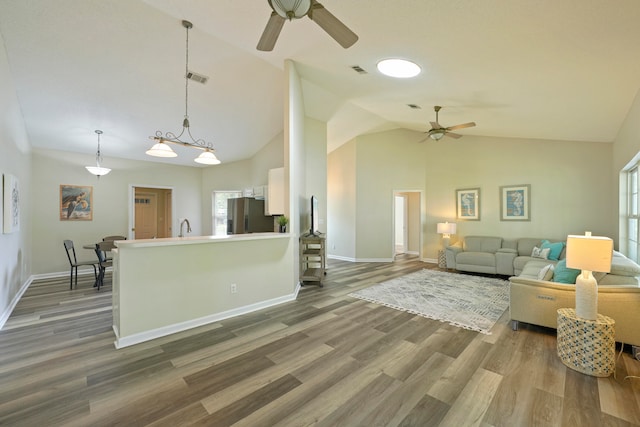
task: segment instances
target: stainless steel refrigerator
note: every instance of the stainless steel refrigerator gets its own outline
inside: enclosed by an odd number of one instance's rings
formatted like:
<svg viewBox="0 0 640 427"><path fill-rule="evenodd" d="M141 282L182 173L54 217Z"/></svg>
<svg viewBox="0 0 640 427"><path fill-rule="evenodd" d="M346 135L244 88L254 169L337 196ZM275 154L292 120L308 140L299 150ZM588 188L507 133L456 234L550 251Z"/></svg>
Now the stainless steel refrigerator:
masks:
<svg viewBox="0 0 640 427"><path fill-rule="evenodd" d="M264 200L259 200L254 198L242 197L243 198L228 199L227 203L227 234L238 234L262 232L274 232L274 220L272 216L265 216Z"/></svg>

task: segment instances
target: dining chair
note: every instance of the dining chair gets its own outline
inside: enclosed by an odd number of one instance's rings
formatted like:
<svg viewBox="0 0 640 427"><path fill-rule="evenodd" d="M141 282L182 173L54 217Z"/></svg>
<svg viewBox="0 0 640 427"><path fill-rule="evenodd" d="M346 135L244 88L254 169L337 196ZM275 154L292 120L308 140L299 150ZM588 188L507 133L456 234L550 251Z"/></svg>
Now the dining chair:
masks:
<svg viewBox="0 0 640 427"><path fill-rule="evenodd" d="M96 263L95 261L77 261L74 245L72 240L64 240L64 246L70 265L70 289L73 289L74 277L75 272L75 284L77 289L77 281L78 267L83 266L92 266L94 270L94 275L97 281L98 277Z"/></svg>
<svg viewBox="0 0 640 427"><path fill-rule="evenodd" d="M111 236L107 236L103 238L103 242L113 242L117 240L127 240L126 236L118 235L113 235ZM113 259L112 258L109 254L105 252L104 254L107 261L111 261Z"/></svg>
<svg viewBox="0 0 640 427"><path fill-rule="evenodd" d="M103 284L106 268L113 266L112 261L105 256L106 252L111 251L115 246L113 241L105 241L96 244L95 251L98 258L99 264L99 271L96 282L97 287L98 291Z"/></svg>
<svg viewBox="0 0 640 427"><path fill-rule="evenodd" d="M111 236L107 236L102 239L104 241L110 241L121 240L125 240L127 239L126 236L118 235L115 235Z"/></svg>

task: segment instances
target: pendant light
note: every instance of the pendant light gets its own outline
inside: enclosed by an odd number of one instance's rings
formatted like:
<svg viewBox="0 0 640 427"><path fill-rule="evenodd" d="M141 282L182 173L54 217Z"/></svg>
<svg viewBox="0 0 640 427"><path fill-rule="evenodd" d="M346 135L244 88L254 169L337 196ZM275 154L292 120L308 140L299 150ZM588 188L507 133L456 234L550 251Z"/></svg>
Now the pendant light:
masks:
<svg viewBox="0 0 640 427"><path fill-rule="evenodd" d="M86 168L90 173L99 177L107 174L112 170L101 166L102 157L100 149L100 136L103 132L100 130L95 130L95 132L98 136L98 141L96 157L96 166L86 166Z"/></svg>
<svg viewBox="0 0 640 427"><path fill-rule="evenodd" d="M171 132L167 132L163 135L161 131L156 131L155 136L149 137L157 142L145 153L151 156L160 157L176 157L177 153L166 143L176 144L205 151L195 159L196 163L211 165L221 164L220 160L215 156L214 149L212 144L201 139L196 139L191 135L189 118L188 113L188 86L190 73L188 68L189 52L189 31L193 26L191 22L183 20L182 25L186 30L186 49L185 72L185 111L182 130L178 136ZM179 139L184 135L192 139L189 141Z"/></svg>

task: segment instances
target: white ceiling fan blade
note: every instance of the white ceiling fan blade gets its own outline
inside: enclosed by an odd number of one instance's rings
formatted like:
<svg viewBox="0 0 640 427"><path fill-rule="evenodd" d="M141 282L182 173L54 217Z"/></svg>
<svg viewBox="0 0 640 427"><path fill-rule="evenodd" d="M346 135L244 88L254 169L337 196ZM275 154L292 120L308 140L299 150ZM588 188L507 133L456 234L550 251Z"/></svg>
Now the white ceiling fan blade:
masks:
<svg viewBox="0 0 640 427"><path fill-rule="evenodd" d="M314 1L308 14L309 18L313 20L345 49L350 47L358 40L358 36L345 25L337 18L327 10L324 6Z"/></svg>
<svg viewBox="0 0 640 427"><path fill-rule="evenodd" d="M261 51L272 51L274 47L283 26L286 20L279 15L274 11L271 15L256 48Z"/></svg>
<svg viewBox="0 0 640 427"><path fill-rule="evenodd" d="M429 122L431 125L433 130L434 129L441 129L442 127L439 123L431 121Z"/></svg>
<svg viewBox="0 0 640 427"><path fill-rule="evenodd" d="M447 128L447 130L454 130L471 127L476 126L475 122L468 122L470 123L461 124L457 125Z"/></svg>

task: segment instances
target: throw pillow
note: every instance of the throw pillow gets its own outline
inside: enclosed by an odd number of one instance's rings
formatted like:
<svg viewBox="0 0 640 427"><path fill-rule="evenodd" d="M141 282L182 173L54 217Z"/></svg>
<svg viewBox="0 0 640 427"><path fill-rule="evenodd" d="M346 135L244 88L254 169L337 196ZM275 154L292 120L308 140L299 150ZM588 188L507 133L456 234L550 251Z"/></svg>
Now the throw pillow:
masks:
<svg viewBox="0 0 640 427"><path fill-rule="evenodd" d="M547 265L541 269L537 276L539 280L549 281L553 278L554 274L554 265L552 264L548 264L550 265Z"/></svg>
<svg viewBox="0 0 640 427"><path fill-rule="evenodd" d="M551 243L551 242L547 240L543 240L542 243L541 248L543 249L548 248L550 249L550 253L548 259L553 260L559 260L559 258L564 248L565 244L564 242Z"/></svg>
<svg viewBox="0 0 640 427"><path fill-rule="evenodd" d="M550 249L549 248L543 249L536 246L533 249L531 256L535 258L548 259L550 251Z"/></svg>
<svg viewBox="0 0 640 427"><path fill-rule="evenodd" d="M569 268L566 265L566 260L560 260L556 265L554 271L554 275L553 280L554 282L570 284L575 284L577 276L581 273L581 270Z"/></svg>

